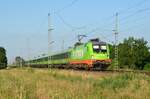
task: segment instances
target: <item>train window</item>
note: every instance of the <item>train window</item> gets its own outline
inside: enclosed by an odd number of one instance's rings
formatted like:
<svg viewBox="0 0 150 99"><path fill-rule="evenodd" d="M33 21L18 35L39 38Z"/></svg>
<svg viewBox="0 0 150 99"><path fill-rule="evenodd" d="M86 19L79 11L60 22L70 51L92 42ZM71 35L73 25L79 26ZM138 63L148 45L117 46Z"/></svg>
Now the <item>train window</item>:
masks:
<svg viewBox="0 0 150 99"><path fill-rule="evenodd" d="M106 50L106 46L104 45L102 46L101 47L102 50Z"/></svg>
<svg viewBox="0 0 150 99"><path fill-rule="evenodd" d="M98 53L99 51L100 53L100 46L98 45L93 45L93 51Z"/></svg>
<svg viewBox="0 0 150 99"><path fill-rule="evenodd" d="M93 48L95 49L99 49L99 45L94 45Z"/></svg>
<svg viewBox="0 0 150 99"><path fill-rule="evenodd" d="M101 52L107 52L107 48L106 45L101 45Z"/></svg>
<svg viewBox="0 0 150 99"><path fill-rule="evenodd" d="M70 52L65 52L67 53L64 53L52 56L52 60L56 60L69 58L70 54Z"/></svg>

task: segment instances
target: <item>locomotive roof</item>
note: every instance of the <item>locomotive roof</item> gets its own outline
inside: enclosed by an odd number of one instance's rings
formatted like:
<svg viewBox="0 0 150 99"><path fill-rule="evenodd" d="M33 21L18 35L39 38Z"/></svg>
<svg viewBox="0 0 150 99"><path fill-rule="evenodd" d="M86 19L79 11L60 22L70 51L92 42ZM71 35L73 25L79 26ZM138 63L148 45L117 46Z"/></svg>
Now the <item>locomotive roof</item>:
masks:
<svg viewBox="0 0 150 99"><path fill-rule="evenodd" d="M100 41L99 38L94 38L96 39L91 39L90 42L92 42L94 44L102 44L100 45L106 44L106 42Z"/></svg>

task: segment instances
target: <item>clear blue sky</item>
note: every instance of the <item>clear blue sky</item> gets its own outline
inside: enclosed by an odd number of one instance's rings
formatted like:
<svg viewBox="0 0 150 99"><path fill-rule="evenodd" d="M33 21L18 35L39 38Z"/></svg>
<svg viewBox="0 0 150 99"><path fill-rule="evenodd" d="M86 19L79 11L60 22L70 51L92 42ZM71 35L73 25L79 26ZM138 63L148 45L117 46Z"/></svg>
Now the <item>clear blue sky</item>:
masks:
<svg viewBox="0 0 150 99"><path fill-rule="evenodd" d="M76 40L76 34L86 34L89 36L85 40L96 37L98 37L105 41L109 42L113 42L114 38L112 30L114 29L115 20L114 13L119 12L119 39L120 43L124 38L131 36L138 37L144 37L150 43L150 30L149 26L150 22L150 0L1 0L0 3L0 45L6 48L9 61L10 62L14 61L15 56L21 56L27 59L28 53L32 57L37 56L43 53L47 53L47 37L48 33L47 32L48 27L47 16L48 12L52 13L51 14L51 22L54 29L52 32L52 38L55 42L53 45L53 51L60 51L62 46L62 42L64 39L65 48L69 47L69 46L73 45ZM93 29L97 29L95 31L91 32ZM59 16L57 14L59 10Z"/></svg>

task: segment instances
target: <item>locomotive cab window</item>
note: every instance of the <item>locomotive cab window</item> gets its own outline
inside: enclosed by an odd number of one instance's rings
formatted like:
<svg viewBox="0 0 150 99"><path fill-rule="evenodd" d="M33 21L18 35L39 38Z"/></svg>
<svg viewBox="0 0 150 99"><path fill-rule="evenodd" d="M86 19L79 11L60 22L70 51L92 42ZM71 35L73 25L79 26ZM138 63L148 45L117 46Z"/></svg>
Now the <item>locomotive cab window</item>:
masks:
<svg viewBox="0 0 150 99"><path fill-rule="evenodd" d="M100 46L98 45L93 45L93 51L98 53L99 51L100 53Z"/></svg>
<svg viewBox="0 0 150 99"><path fill-rule="evenodd" d="M101 52L107 52L107 46L105 45L101 45Z"/></svg>

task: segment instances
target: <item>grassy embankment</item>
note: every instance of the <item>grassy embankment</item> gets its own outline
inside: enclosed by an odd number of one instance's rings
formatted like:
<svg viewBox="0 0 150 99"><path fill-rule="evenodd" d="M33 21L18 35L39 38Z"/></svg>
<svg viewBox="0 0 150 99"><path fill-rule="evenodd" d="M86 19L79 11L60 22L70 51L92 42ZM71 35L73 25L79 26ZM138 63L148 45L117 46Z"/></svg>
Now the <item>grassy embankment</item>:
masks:
<svg viewBox="0 0 150 99"><path fill-rule="evenodd" d="M59 70L55 69L49 70L42 69L44 70L28 68L24 69L16 69L4 70L0 70L0 99L122 99L149 99L150 97L150 77L147 76L142 74L126 73L122 74L116 73L118 74L112 73L95 73L83 72L67 70Z"/></svg>

